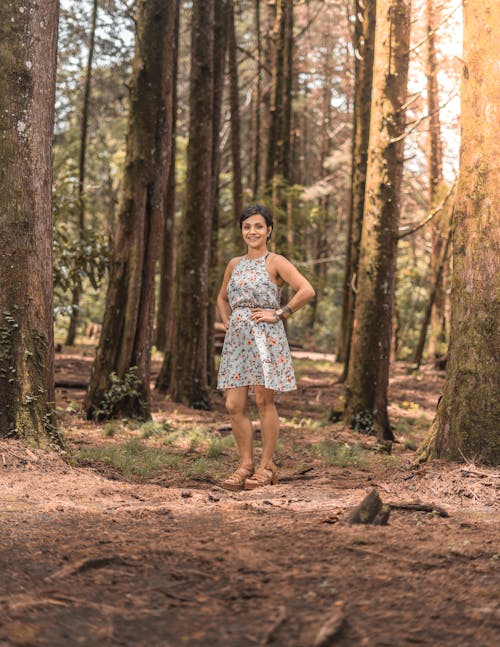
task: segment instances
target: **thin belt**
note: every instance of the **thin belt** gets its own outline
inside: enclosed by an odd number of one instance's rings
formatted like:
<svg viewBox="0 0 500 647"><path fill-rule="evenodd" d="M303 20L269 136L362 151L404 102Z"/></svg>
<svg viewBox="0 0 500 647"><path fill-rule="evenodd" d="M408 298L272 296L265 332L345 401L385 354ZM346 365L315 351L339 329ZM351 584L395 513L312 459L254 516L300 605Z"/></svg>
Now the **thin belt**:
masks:
<svg viewBox="0 0 500 647"><path fill-rule="evenodd" d="M266 309L276 309L277 307L278 306L272 305L259 305L259 306L251 304L247 305L240 305L242 304L232 307L232 310L241 309L261 308Z"/></svg>

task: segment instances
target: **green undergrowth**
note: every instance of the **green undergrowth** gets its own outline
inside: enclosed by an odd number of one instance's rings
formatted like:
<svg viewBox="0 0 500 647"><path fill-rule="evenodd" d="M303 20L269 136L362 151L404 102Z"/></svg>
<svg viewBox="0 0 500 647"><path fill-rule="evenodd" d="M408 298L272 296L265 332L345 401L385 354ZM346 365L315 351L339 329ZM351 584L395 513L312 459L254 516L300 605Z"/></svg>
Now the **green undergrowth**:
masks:
<svg viewBox="0 0 500 647"><path fill-rule="evenodd" d="M77 461L92 465L107 465L119 471L124 477L144 480L156 473L162 471L175 472L182 480L190 478L208 480L220 478L226 469L222 457L235 446L233 436L223 436L204 427L185 428L175 429L168 423L147 422L141 425L132 425L132 429L120 421L110 421L104 425L101 431L102 436L115 440L112 444L80 448L76 455ZM119 437L126 434L123 440Z"/></svg>
<svg viewBox="0 0 500 647"><path fill-rule="evenodd" d="M350 443L325 439L313 445L310 452L315 456L323 460L327 465L345 467L355 467L362 470L368 470L376 466L393 467L398 459L393 456L378 453L372 450L363 448L361 444L356 442Z"/></svg>

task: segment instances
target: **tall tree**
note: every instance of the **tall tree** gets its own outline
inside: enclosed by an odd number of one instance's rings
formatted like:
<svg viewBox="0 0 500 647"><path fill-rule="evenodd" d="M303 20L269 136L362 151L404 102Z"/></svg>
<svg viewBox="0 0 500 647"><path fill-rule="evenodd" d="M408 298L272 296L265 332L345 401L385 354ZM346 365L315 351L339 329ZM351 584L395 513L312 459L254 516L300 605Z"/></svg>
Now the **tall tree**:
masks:
<svg viewBox="0 0 500 647"><path fill-rule="evenodd" d="M419 454L420 459L430 456L454 459L474 459L497 465L500 461L500 436L497 429L500 416L500 274L497 269L500 247L500 234L498 226L498 213L500 209L500 176L498 162L500 155L499 128L500 85L494 81L498 65L497 48L500 37L500 4L494 0L484 0L480 3L464 2L464 32L463 73L461 85L461 114L462 136L459 178L452 233L453 259L451 305L451 331L445 384L431 431Z"/></svg>
<svg viewBox="0 0 500 647"><path fill-rule="evenodd" d="M176 16L162 0L140 0L137 6L136 21L136 43L130 92L130 105L124 178L122 182L113 263L110 275L103 326L86 401L87 416L103 418L124 415L145 418L149 416L150 353L152 332L154 273L159 250L164 208L165 186L169 171L172 117L168 113L172 106L168 99L168 75L173 63L172 38ZM124 384L126 388L116 389L116 380Z"/></svg>
<svg viewBox="0 0 500 647"><path fill-rule="evenodd" d="M174 312L176 323L172 332L169 360L170 377L168 391L174 401L184 401L192 406L204 408L209 406L207 367L208 276L209 272L212 229L212 191L214 64L214 0L194 0L192 11L191 44L190 118L185 195L176 267L176 280L174 302Z"/></svg>
<svg viewBox="0 0 500 647"><path fill-rule="evenodd" d="M363 221L352 346L347 380L345 417L348 424L357 429L376 433L381 440L393 439L387 412L387 397L396 261L400 206L400 194L403 166L403 149L405 122L404 104L407 90L411 0L378 0L377 5L371 119Z"/></svg>
<svg viewBox="0 0 500 647"><path fill-rule="evenodd" d="M342 289L342 299L341 322L337 346L337 361L344 361L343 381L346 377L349 362L356 296L356 288L364 207L370 125L371 96L372 92L374 47L376 12L376 0L356 0L356 18L354 34L355 60L355 75L351 180L350 203L344 277Z"/></svg>
<svg viewBox="0 0 500 647"><path fill-rule="evenodd" d="M89 38L88 53L85 75L80 133L79 166L78 193L78 231L81 245L84 245L85 225L85 177L86 165L87 137L89 118L89 109L91 89L93 59L94 57L96 25L97 23L98 0L93 0ZM74 289L72 295L72 309L66 341L66 345L73 345L75 340L82 286L79 283Z"/></svg>
<svg viewBox="0 0 500 647"><path fill-rule="evenodd" d="M442 198L443 173L442 166L442 148L439 103L438 77L438 69L436 57L435 34L438 19L434 0L427 0L426 5L427 34L426 49L427 100L429 119L428 163L429 175L429 195L430 211L436 208ZM434 304L431 311L429 346L429 351L431 355L441 350L444 342L444 316L445 298L442 271L441 276L435 290ZM445 224L443 210L433 220L431 226L432 247L431 256L431 276L437 276L444 242L443 231Z"/></svg>
<svg viewBox="0 0 500 647"><path fill-rule="evenodd" d="M251 173L252 181L252 194L254 201L257 195L260 183L261 171L261 113L262 91L261 75L262 57L262 49L260 19L260 0L255 0L254 7L254 18L256 45L256 67L254 85L252 99L252 148L251 155L252 169Z"/></svg>
<svg viewBox="0 0 500 647"><path fill-rule="evenodd" d="M228 19L230 12L227 6L227 0L216 0L214 4L213 75L212 132L211 187L210 206L212 213L210 254L209 263L208 304L207 317L207 382L212 387L216 382L215 359L215 336L216 300L219 285L219 278L217 253L218 243L219 215L219 180L221 159L220 152L220 137L221 115L223 99L225 58L228 35L230 27ZM230 96L230 103L232 104L234 97ZM231 108L231 120L234 114ZM234 131L231 138L234 139Z"/></svg>
<svg viewBox="0 0 500 647"><path fill-rule="evenodd" d="M228 10L228 61L230 85L231 138L232 177L233 191L233 209L235 221L237 221L242 212L242 187L241 164L240 129L239 88L237 61L236 53L237 49L234 14L234 5L233 0L228 0L227 4ZM259 69L257 72L257 80L260 75Z"/></svg>
<svg viewBox="0 0 500 647"><path fill-rule="evenodd" d="M168 164L169 168L164 205L164 216L160 265L160 279L158 303L156 319L156 335L155 342L158 349L165 352L167 345L167 336L171 326L170 320L174 277L175 257L174 259L175 243L176 182L176 156L177 100L178 54L180 14L180 0L175 0L174 13L174 30L172 42L172 64L167 73L167 99L171 107L170 113L171 119L170 131L171 135L171 142L168 150L170 157Z"/></svg>
<svg viewBox="0 0 500 647"><path fill-rule="evenodd" d="M0 314L0 436L13 436L45 445L60 441L54 426L52 259L52 225L51 200L52 159L58 14L58 3L53 0L27 0L21 9L14 3L0 3L0 130L2 141L0 156Z"/></svg>

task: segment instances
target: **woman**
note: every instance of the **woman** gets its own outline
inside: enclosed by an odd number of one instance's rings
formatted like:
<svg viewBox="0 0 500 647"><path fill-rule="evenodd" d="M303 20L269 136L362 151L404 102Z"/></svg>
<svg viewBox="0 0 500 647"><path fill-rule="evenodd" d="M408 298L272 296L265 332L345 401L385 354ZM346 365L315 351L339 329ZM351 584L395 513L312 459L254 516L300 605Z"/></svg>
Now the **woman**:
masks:
<svg viewBox="0 0 500 647"><path fill-rule="evenodd" d="M309 281L283 256L268 252L267 246L273 227L272 215L265 206L255 205L248 208L240 218L240 227L247 250L247 255L234 258L228 263L217 301L218 312L227 331L221 356L217 388L226 390L226 406L231 418L232 427L240 455L240 464L234 473L221 482L222 487L231 490L251 489L277 482L277 468L273 462L279 431L279 420L274 401L274 391L288 391L296 388L289 347L282 321L307 303L316 294ZM260 420L262 443L262 458L258 469L254 472L253 445L253 431L247 412L249 387L254 389ZM279 302L281 288L287 282L295 292L287 305L280 309Z"/></svg>

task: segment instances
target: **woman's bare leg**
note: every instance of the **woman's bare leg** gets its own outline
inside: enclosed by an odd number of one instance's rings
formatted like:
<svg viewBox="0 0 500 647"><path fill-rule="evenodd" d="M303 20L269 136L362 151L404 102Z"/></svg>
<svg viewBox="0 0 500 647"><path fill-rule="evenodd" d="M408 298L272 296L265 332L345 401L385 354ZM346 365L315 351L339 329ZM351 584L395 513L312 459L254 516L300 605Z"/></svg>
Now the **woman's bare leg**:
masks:
<svg viewBox="0 0 500 647"><path fill-rule="evenodd" d="M279 434L279 420L278 415L274 401L274 391L261 386L255 386L255 398L261 425L262 449L262 454L261 465L265 467L273 465L273 458L277 446Z"/></svg>
<svg viewBox="0 0 500 647"><path fill-rule="evenodd" d="M226 391L226 407L231 419L232 430L240 453L240 464L245 467L252 468L254 463L253 454L253 431L251 422L248 416L248 386L229 388Z"/></svg>

